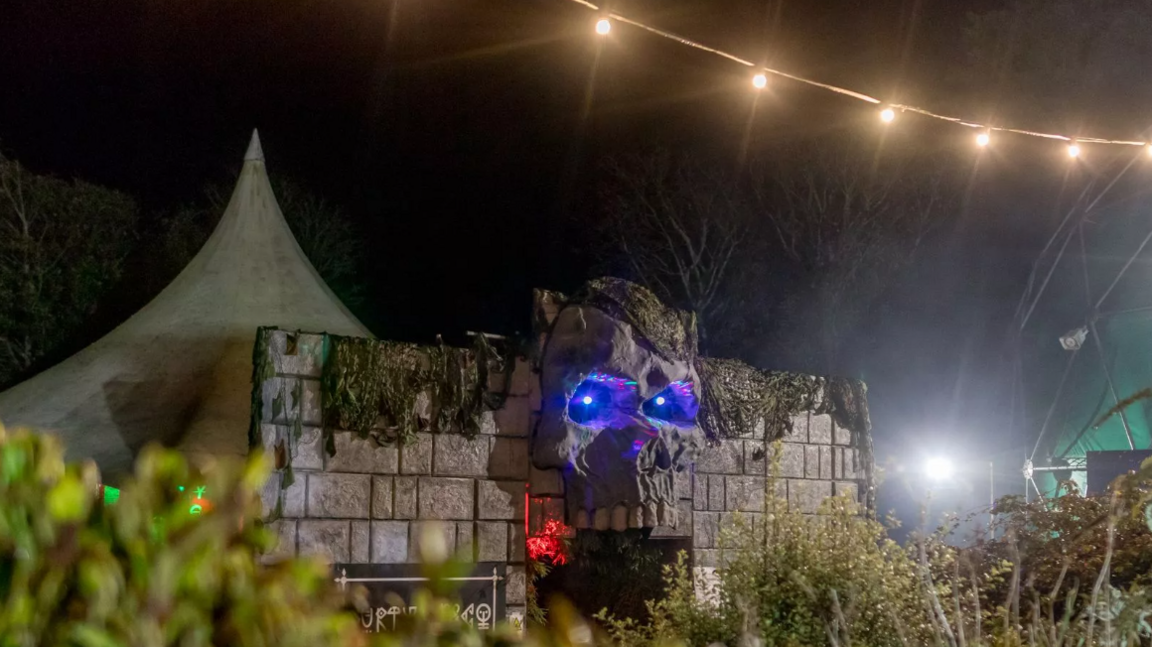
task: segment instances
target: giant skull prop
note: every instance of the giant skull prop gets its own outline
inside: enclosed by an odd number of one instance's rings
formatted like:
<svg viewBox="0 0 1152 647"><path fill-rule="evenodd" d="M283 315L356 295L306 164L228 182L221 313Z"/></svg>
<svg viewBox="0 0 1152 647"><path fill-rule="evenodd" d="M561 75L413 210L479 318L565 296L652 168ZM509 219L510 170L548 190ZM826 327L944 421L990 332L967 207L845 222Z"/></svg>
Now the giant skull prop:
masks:
<svg viewBox="0 0 1152 647"><path fill-rule="evenodd" d="M567 486L568 522L578 528L615 529L677 526L675 478L685 478L704 439L697 419L701 384L694 367L696 351L695 322L691 315L665 307L647 289L616 279L600 279L589 283L578 297L564 304L554 318L541 357L542 411L533 446L533 461L539 469L561 469Z"/></svg>

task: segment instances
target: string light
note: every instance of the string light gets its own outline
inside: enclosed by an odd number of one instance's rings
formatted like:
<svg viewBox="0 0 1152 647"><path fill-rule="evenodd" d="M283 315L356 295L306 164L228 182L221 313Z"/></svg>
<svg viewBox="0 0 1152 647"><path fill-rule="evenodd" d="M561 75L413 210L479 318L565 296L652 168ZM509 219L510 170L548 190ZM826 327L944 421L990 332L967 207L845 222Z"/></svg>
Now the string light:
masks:
<svg viewBox="0 0 1152 647"><path fill-rule="evenodd" d="M752 82L753 86L757 89L762 89L766 87L767 83L767 79L766 75L762 73L758 73L753 77Z"/></svg>
<svg viewBox="0 0 1152 647"><path fill-rule="evenodd" d="M1072 158L1078 158L1081 152L1079 145L1074 142L1069 145L1067 151L1069 156Z"/></svg>
<svg viewBox="0 0 1152 647"><path fill-rule="evenodd" d="M988 133L1000 132L1032 137L1065 141L1073 141L1070 137L1056 133L1049 133L1022 128L989 126L963 118L941 114L916 106L904 104L892 104L881 112L881 118L887 123L895 119L895 111L912 112L924 117L948 122L967 127L983 129ZM655 35L704 52L718 56L738 64L754 68L759 66L752 61L665 30L627 17L613 11L609 16L615 21L627 24ZM875 105L882 104L881 100L861 92L789 73L785 71L771 68L760 68L765 73L756 75L753 80L754 85L760 89L759 78L763 76L765 85L770 74ZM1148 147L1152 156L1152 145L1144 141L1119 140L1080 136L1076 141L1097 144ZM606 35L612 26L608 19L602 19L596 23L597 34ZM587 0L569 0L597 12L603 11L601 7ZM1069 146L1069 154L1073 157L1079 156L1079 146L1074 143Z"/></svg>
<svg viewBox="0 0 1152 647"><path fill-rule="evenodd" d="M990 134L987 132L983 132L978 134L976 138L976 142L979 147L986 147L990 142Z"/></svg>

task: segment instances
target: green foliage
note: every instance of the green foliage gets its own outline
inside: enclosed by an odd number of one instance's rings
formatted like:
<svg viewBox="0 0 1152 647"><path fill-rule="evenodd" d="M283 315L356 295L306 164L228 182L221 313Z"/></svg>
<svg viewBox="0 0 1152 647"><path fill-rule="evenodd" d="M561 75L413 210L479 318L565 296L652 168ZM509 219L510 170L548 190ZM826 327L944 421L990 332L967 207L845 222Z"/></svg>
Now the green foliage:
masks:
<svg viewBox="0 0 1152 647"><path fill-rule="evenodd" d="M0 302L6 305L0 309L0 387L76 336L108 290L120 278L125 258L133 245L137 210L134 200L119 192L80 181L66 181L30 173L19 164L0 155Z"/></svg>
<svg viewBox="0 0 1152 647"><path fill-rule="evenodd" d="M854 504L844 498L827 501L824 516L815 519L787 510L784 500L771 501L769 509L777 511L756 520L737 519L733 527L722 531L719 569L715 582L693 582L685 561L666 569L667 598L649 603L650 623L642 625L630 620L615 620L609 612L601 615L614 639L625 645L646 645L679 637L693 645L718 642L728 645L746 644L747 636L755 636L766 645L809 645L828 644L885 645L924 644L930 637L920 594L921 581L916 563L908 551L886 538L883 525L860 517Z"/></svg>
<svg viewBox="0 0 1152 647"><path fill-rule="evenodd" d="M344 610L345 600L333 587L328 567L319 561L293 560L264 564L259 557L274 545L275 536L257 522L261 508L257 492L267 473L267 464L256 458L243 467L221 463L202 473L190 468L178 453L157 448L145 449L116 506L101 506L94 465L65 465L54 438L25 431L0 432L0 634L4 645L80 645L86 647L121 645L284 645L355 644L362 641L354 614ZM195 480L216 493L212 511L193 517L177 487Z"/></svg>

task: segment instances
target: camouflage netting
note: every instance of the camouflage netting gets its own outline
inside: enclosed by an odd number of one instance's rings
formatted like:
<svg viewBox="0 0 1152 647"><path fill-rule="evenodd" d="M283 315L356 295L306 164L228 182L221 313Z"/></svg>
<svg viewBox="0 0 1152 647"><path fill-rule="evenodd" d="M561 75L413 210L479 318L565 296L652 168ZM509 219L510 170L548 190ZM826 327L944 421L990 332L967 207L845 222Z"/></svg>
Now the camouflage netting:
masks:
<svg viewBox="0 0 1152 647"><path fill-rule="evenodd" d="M615 318L628 323L653 345L656 351L665 358L691 362L697 356L697 339L696 320L694 315L667 306L647 288L621 279L608 277L590 280L569 303L595 307Z"/></svg>
<svg viewBox="0 0 1152 647"><path fill-rule="evenodd" d="M332 430L339 429L354 431L363 437L371 436L384 443L407 443L419 431L459 433L471 437L478 433L481 413L501 408L511 375L511 350L502 353L493 348L487 337L478 334L473 348L457 348L444 345L428 346L324 334L321 398L324 415L325 446L330 455L336 451ZM260 424L265 418L262 393L264 383L277 374L270 351L270 334L277 328L259 328L254 354L252 409L249 437L250 446L260 446ZM301 382L297 381L291 393L277 393L273 398L270 418L282 417L290 403L301 403ZM290 446L276 448L287 456L295 456L295 443L302 435L302 422L299 415L290 415ZM492 373L503 374L504 388L488 389ZM288 333L288 354L293 354L297 334Z"/></svg>

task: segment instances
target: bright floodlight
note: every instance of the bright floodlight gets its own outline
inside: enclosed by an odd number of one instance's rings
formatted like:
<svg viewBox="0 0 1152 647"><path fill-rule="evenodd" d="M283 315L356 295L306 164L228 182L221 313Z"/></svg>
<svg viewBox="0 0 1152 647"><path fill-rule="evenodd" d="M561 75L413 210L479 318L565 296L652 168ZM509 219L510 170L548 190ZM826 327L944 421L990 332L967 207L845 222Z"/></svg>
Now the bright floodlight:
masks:
<svg viewBox="0 0 1152 647"><path fill-rule="evenodd" d="M931 480L941 481L949 479L953 474L954 469L950 460L942 457L935 457L926 461L924 468L925 473Z"/></svg>
<svg viewBox="0 0 1152 647"><path fill-rule="evenodd" d="M583 404L588 405L592 404L593 400L594 399L590 396L584 396L582 400Z"/></svg>
<svg viewBox="0 0 1152 647"><path fill-rule="evenodd" d="M1077 158L1080 154L1081 150L1077 144L1070 144L1068 147L1068 155L1073 158Z"/></svg>
<svg viewBox="0 0 1152 647"><path fill-rule="evenodd" d="M762 89L766 87L767 83L767 78L765 74L760 73L755 75L752 80L753 86L757 89Z"/></svg>
<svg viewBox="0 0 1152 647"><path fill-rule="evenodd" d="M990 136L986 131L977 135L976 141L978 146L983 147L987 146L990 141Z"/></svg>
<svg viewBox="0 0 1152 647"><path fill-rule="evenodd" d="M1147 144L1145 147L1146 152L1151 156L1152 156L1152 144Z"/></svg>
<svg viewBox="0 0 1152 647"><path fill-rule="evenodd" d="M601 35L607 35L611 30L611 22L607 19L600 19L596 24L595 28L597 33Z"/></svg>
<svg viewBox="0 0 1152 647"><path fill-rule="evenodd" d="M881 120L886 123L891 123L895 117L895 113L893 109L889 108L886 108L881 111L880 116Z"/></svg>

